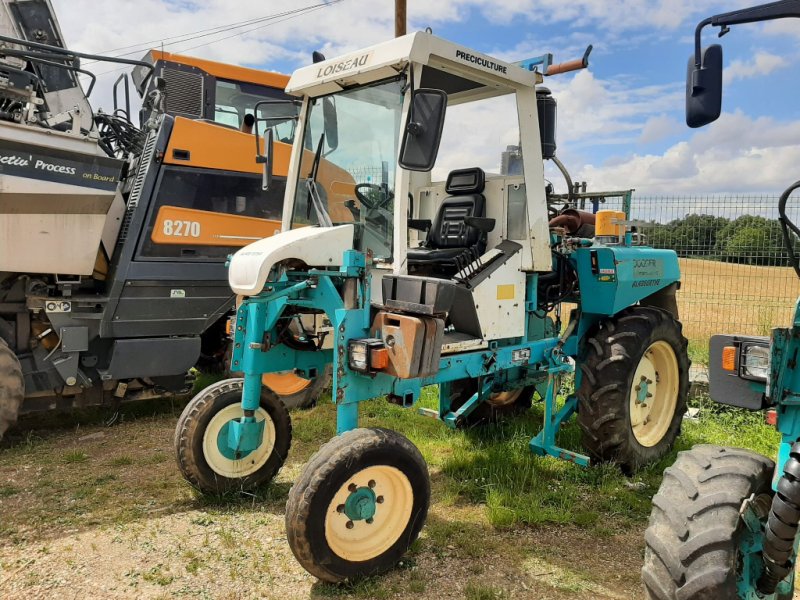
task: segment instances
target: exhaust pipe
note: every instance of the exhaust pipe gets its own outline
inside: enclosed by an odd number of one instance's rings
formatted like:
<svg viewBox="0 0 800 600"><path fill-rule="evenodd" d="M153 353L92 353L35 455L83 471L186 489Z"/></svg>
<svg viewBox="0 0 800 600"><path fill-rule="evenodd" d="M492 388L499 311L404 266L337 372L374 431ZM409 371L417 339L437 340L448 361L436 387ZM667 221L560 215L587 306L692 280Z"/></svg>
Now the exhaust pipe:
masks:
<svg viewBox="0 0 800 600"><path fill-rule="evenodd" d="M250 134L253 130L253 126L255 122L255 118L253 114L249 113L246 113L240 128L240 131Z"/></svg>
<svg viewBox="0 0 800 600"><path fill-rule="evenodd" d="M595 214L570 208L568 208L549 221L549 227L563 227L568 234L584 238L589 238L594 236L595 221L596 219Z"/></svg>

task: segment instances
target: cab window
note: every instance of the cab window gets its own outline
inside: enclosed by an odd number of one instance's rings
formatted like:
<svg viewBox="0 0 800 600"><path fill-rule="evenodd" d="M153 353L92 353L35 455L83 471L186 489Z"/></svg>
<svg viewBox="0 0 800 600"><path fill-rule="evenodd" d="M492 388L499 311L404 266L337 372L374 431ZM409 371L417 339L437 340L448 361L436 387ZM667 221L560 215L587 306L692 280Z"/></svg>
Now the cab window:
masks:
<svg viewBox="0 0 800 600"><path fill-rule="evenodd" d="M270 119L264 122L267 128L272 128L275 140L287 143L292 143L299 107L287 99L281 90L244 82L236 82L217 79L215 91L214 121L218 123L239 129L246 114L253 114L257 103L264 100L287 100L281 103L262 105L259 109L258 119ZM261 124L258 130L263 130Z"/></svg>

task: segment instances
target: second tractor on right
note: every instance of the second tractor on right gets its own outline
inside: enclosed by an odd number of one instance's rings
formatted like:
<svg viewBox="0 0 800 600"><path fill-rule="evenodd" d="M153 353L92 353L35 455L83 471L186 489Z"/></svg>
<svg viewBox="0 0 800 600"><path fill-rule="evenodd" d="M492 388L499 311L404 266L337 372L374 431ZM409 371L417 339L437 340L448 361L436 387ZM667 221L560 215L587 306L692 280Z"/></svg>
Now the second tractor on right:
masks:
<svg viewBox="0 0 800 600"><path fill-rule="evenodd" d="M709 367L710 397L720 403L751 410L775 410L781 441L776 461L745 449L702 445L680 453L674 465L667 469L654 502L646 534L645 560L642 575L647 598L662 600L738 599L747 600L787 600L793 598L800 515L800 300L797 301L791 326L772 329L772 338L737 335L718 335L711 338ZM721 112L722 50L719 44L701 50L700 35L706 25L721 27L720 35L727 33L730 25L800 16L800 0L785 0L717 15L699 22L695 36L695 52L689 60L686 93L686 116L689 127L700 127L717 119ZM800 278L800 261L795 247L800 231L787 215L786 204L793 191L800 188L799 180L780 195L778 210L783 239L792 268Z"/></svg>

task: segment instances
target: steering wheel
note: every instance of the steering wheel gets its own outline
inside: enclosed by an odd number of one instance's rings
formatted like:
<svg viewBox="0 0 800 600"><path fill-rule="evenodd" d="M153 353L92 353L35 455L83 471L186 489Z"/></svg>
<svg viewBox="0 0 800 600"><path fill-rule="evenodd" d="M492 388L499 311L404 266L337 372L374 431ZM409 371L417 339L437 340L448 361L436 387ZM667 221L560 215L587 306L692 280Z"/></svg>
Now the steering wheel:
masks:
<svg viewBox="0 0 800 600"><path fill-rule="evenodd" d="M369 183L356 184L354 191L359 202L369 210L372 210L384 208L392 199L392 194L386 194L384 188L380 185ZM367 189L379 192L382 197L383 195L383 200L376 202L374 202L359 190Z"/></svg>

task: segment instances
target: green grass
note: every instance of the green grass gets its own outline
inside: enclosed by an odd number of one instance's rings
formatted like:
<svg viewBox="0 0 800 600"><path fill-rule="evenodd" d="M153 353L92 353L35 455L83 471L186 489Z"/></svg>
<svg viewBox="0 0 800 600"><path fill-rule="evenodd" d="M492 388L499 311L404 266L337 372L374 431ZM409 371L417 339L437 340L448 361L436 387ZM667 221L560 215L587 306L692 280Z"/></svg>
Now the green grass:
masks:
<svg viewBox="0 0 800 600"><path fill-rule="evenodd" d="M533 455L529 448L530 439L542 426L542 406L538 404L527 414L502 423L463 431L451 431L438 421L418 416L415 410L402 409L380 400L361 404L361 426L381 426L395 429L407 436L419 447L434 475L434 502L457 507L480 507L491 526L503 528L525 525L554 524L573 525L603 535L646 521L651 508L650 500L660 485L663 470L673 462L678 451L703 443L744 447L774 458L780 435L763 421L763 414L723 408L707 400L693 403L701 408L698 420L687 420L674 450L659 462L641 470L632 478L625 477L614 465L596 466L586 469L565 461ZM308 444L333 436L334 408L324 402L313 410L293 414L295 441ZM481 531L460 531L447 524L428 523L427 534L435 546L453 546L461 556L474 557L484 554ZM580 431L573 419L562 428L558 443L569 450L581 451ZM423 389L422 406L435 407L437 401L435 388Z"/></svg>
<svg viewBox="0 0 800 600"><path fill-rule="evenodd" d="M708 340L693 340L689 340L688 349L688 355L693 365L698 366L708 366L709 362L709 345Z"/></svg>
<svg viewBox="0 0 800 600"><path fill-rule="evenodd" d="M700 409L699 419L686 421L674 452L628 479L615 466L597 466L585 469L571 463L531 454L529 440L542 428L541 402L525 414L491 426L453 432L440 422L376 399L360 405L361 426L394 428L415 443L427 461L431 477L432 503L426 526L394 576L365 579L348 585L314 584L310 597L388 598L430 594L444 585L456 585L460 597L491 600L520 596L510 579L499 580L492 564L502 555L504 564L523 568L542 585L581 597L598 597L619 583L599 568L576 560L576 545L628 543L622 554L640 561L637 543L665 468L674 461L676 453L700 442L745 447L774 458L779 438L775 430L763 422L763 415L719 406L704 398L691 401ZM70 429L33 436L0 452L0 476L15 473L21 464L42 471L36 479L15 478L0 486L0 533L9 544L27 548L32 542L87 528L144 528L156 516L189 511L186 524L192 543L130 571L130 581L155 585L169 595L187 574L202 579L212 573L238 585L248 577L241 553L251 551L237 542L242 532L228 526L239 519L255 525L257 533L283 511L291 482L318 446L335 435L335 408L327 397L311 410L293 412L293 439L291 457L275 482L251 495L200 496L181 479L171 455L172 431L181 406L165 404L159 414L148 408L104 437L77 443ZM567 449L581 451L581 433L574 421L565 424L557 442ZM461 568L458 582L444 583L431 564ZM419 405L435 409L438 400L435 388L425 388ZM621 584L638 589L638 565ZM261 547L251 555L263 564L270 551ZM559 541L538 541L540 534L556 536Z"/></svg>
<svg viewBox="0 0 800 600"><path fill-rule="evenodd" d="M68 463L81 463L87 461L89 457L84 451L78 450L67 451L63 456L63 462Z"/></svg>
<svg viewBox="0 0 800 600"><path fill-rule="evenodd" d="M509 595L501 588L473 581L469 581L464 589L464 596L466 600L505 600Z"/></svg>

